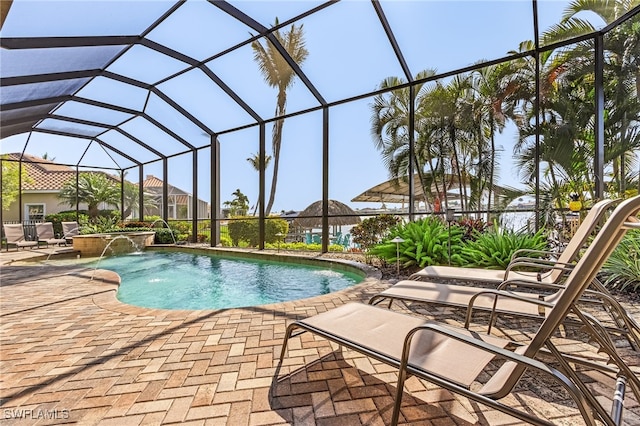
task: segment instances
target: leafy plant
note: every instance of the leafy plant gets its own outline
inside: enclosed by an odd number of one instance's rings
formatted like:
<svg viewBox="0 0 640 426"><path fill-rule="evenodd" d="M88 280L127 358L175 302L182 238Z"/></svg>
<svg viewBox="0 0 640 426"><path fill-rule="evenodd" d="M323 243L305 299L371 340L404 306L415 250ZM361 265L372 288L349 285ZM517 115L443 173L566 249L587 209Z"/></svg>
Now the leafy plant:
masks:
<svg viewBox="0 0 640 426"><path fill-rule="evenodd" d="M365 251L382 241L389 233L390 229L400 222L400 218L389 214L383 214L376 217L368 218L351 228L350 232L352 237L352 241L360 246Z"/></svg>
<svg viewBox="0 0 640 426"><path fill-rule="evenodd" d="M447 264L450 258L452 264L458 264L464 230L455 224L449 228L439 219L432 217L428 217L421 220L399 225L392 229L389 235L389 240L372 248L371 254L377 256L387 262L397 262L397 249L399 247L399 254L400 262L403 268L414 266L423 267L436 264ZM397 247L395 243L390 241L394 237L401 237L404 241ZM449 259L449 247L451 254Z"/></svg>
<svg viewBox="0 0 640 426"><path fill-rule="evenodd" d="M640 230L629 230L625 236L604 264L601 273L604 278L603 284L608 287L621 290L630 289L635 292L640 291Z"/></svg>
<svg viewBox="0 0 640 426"><path fill-rule="evenodd" d="M525 232L499 229L494 222L493 228L487 232L478 235L477 239L468 241L463 245L460 255L461 265L469 267L478 267L490 269L505 269L508 265L514 252L520 249L548 250L546 238L543 229L534 234L530 234Z"/></svg>
<svg viewBox="0 0 640 426"><path fill-rule="evenodd" d="M83 235L89 234L102 233L109 232L114 229L121 229L116 226L119 216L114 216L109 217L105 216L96 216L85 223L80 222L80 229L79 233Z"/></svg>
<svg viewBox="0 0 640 426"><path fill-rule="evenodd" d="M220 243L222 247L230 247L234 244L233 243L231 239L228 235L221 235L220 238Z"/></svg>
<svg viewBox="0 0 640 426"><path fill-rule="evenodd" d="M463 241L471 240L476 238L478 234L485 232L489 225L481 218L477 219L469 218L462 218L456 223L464 229Z"/></svg>
<svg viewBox="0 0 640 426"><path fill-rule="evenodd" d="M253 217L248 217L230 220L228 224L228 232L234 246L244 246L257 247L259 240L259 223L257 219ZM279 233L284 234L288 233L288 224L285 219L273 218L269 218L265 223L265 243L276 243L280 237L275 235Z"/></svg>

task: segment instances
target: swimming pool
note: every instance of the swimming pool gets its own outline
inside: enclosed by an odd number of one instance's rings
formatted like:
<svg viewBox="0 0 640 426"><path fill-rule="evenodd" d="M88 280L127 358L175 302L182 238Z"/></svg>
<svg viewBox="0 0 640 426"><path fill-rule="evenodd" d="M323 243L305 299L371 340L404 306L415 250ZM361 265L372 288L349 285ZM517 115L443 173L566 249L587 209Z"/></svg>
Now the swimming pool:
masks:
<svg viewBox="0 0 640 426"><path fill-rule="evenodd" d="M167 251L144 251L144 252L105 258L87 265L116 272L122 278L117 297L121 302L142 307L169 309L215 309L254 306L305 298L337 291L361 282L363 277L357 274L318 267L286 263Z"/></svg>

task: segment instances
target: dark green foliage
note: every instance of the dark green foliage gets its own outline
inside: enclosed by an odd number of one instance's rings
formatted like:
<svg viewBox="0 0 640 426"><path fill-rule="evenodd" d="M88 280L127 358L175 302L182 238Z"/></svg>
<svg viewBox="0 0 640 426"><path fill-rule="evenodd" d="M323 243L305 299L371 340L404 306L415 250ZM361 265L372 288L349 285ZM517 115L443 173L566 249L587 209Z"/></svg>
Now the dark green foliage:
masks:
<svg viewBox="0 0 640 426"><path fill-rule="evenodd" d="M514 252L520 249L548 250L545 233L541 230L535 234L531 234L523 232L499 229L494 224L493 228L487 232L478 235L477 239L468 241L463 246L461 252L461 266L476 267L491 269L505 269L508 265Z"/></svg>
<svg viewBox="0 0 640 426"><path fill-rule="evenodd" d="M174 244L174 236L177 243L177 236L172 234L172 230L168 228L153 228L153 230L156 234L155 233L154 244ZM146 230L149 231L148 227Z"/></svg>
<svg viewBox="0 0 640 426"><path fill-rule="evenodd" d="M143 226L136 227L132 226L119 227L115 227L103 230L102 232L107 233L139 232L148 232L152 231L155 232L154 244L173 244L174 240L171 233L171 229L167 228L153 228L151 229L143 224ZM141 223L140 221L135 223Z"/></svg>
<svg viewBox="0 0 640 426"><path fill-rule="evenodd" d="M635 292L640 292L640 231L636 230L629 230L618 246L604 264L601 273L603 277L605 286L621 290L629 290Z"/></svg>
<svg viewBox="0 0 640 426"><path fill-rule="evenodd" d="M76 214L75 210L73 211L65 211L53 214L49 214L45 216L45 221L53 223L54 231L55 235L62 235L62 222L71 222L76 221ZM88 223L88 215L85 209L78 212L79 223Z"/></svg>
<svg viewBox="0 0 640 426"><path fill-rule="evenodd" d="M148 228L150 227L150 223L137 221L131 221L123 224L121 225L125 228Z"/></svg>
<svg viewBox="0 0 640 426"><path fill-rule="evenodd" d="M277 219L268 218L265 222L265 243L274 244L280 240L280 243L288 232L289 228L288 222L284 219L277 218ZM282 235L275 235L280 234Z"/></svg>
<svg viewBox="0 0 640 426"><path fill-rule="evenodd" d="M259 221L252 216L247 218L235 219L229 220L228 227L229 236L232 241L234 246L239 246L243 243L253 247L257 247L259 242ZM265 223L265 243L276 243L280 237L277 237L276 234L281 233L286 235L288 231L288 224L286 220L282 219L269 218Z"/></svg>
<svg viewBox="0 0 640 426"><path fill-rule="evenodd" d="M370 248L379 243L388 235L391 228L400 222L400 218L389 214L384 214L374 217L368 218L351 228L350 232L354 243L359 244L365 251Z"/></svg>
<svg viewBox="0 0 640 426"><path fill-rule="evenodd" d="M390 263L394 263L397 259L397 244L389 241L398 235L405 241L399 244L400 252L400 261L403 268L414 266L423 267L436 264L449 264L449 240L451 244L451 264L457 265L459 261L459 256L464 229L456 225L452 225L450 229L439 219L432 217L428 217L421 220L399 225L391 230L387 241L372 248L370 253Z"/></svg>
<svg viewBox="0 0 640 426"><path fill-rule="evenodd" d="M62 235L62 227L61 222L75 222L77 216L80 229L80 233L83 234L101 232L114 227L120 216L119 210L98 210L97 216L92 219L89 216L87 210L79 210L77 214L75 210L69 210L47 215L45 217L45 221L53 223L54 231L55 235Z"/></svg>

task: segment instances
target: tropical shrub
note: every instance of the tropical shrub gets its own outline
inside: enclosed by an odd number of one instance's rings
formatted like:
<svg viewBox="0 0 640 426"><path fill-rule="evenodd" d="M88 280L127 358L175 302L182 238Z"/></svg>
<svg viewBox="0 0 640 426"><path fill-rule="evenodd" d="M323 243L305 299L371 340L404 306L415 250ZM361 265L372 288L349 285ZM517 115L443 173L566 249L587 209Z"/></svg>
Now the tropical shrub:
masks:
<svg viewBox="0 0 640 426"><path fill-rule="evenodd" d="M178 236L174 234L172 230L168 228L152 228L155 233L154 242L156 244L175 244L178 240ZM148 227L146 230L149 231Z"/></svg>
<svg viewBox="0 0 640 426"><path fill-rule="evenodd" d="M397 245L389 240L398 237L402 238L405 242L399 243L399 259L403 268L415 266L423 267L438 264L448 264L450 259L453 265L459 264L459 257L464 229L454 224L449 228L439 219L432 216L427 218L405 224L401 224L391 229L388 240L370 249L370 253L389 263L397 261Z"/></svg>
<svg viewBox="0 0 640 426"><path fill-rule="evenodd" d="M150 223L138 221L127 221L129 222L122 223L121 226L125 228L144 228L149 229L150 227Z"/></svg>
<svg viewBox="0 0 640 426"><path fill-rule="evenodd" d="M223 247L232 247L233 243L231 239L228 235L225 235L221 234L220 237L220 245Z"/></svg>
<svg viewBox="0 0 640 426"><path fill-rule="evenodd" d="M353 242L357 244L365 251L382 241L387 237L391 228L398 224L401 221L399 217L387 214L383 214L375 217L365 219L360 223L352 227L350 231Z"/></svg>
<svg viewBox="0 0 640 426"><path fill-rule="evenodd" d="M52 222L54 229L54 233L57 235L62 235L62 222L71 222L76 221L76 214L75 210L73 211L68 211L45 215L45 221ZM78 214L78 223L87 223L89 218L85 211L79 211Z"/></svg>
<svg viewBox="0 0 640 426"><path fill-rule="evenodd" d="M604 264L601 273L603 280L605 286L619 290L630 290L636 292L640 292L640 230L629 230L625 236Z"/></svg>
<svg viewBox="0 0 640 426"><path fill-rule="evenodd" d="M541 230L534 234L524 232L501 229L495 224L489 231L477 235L477 239L467 241L462 248L460 254L461 265L468 267L478 267L490 269L506 269L511 259L514 252L520 249L543 250L548 250L547 242L544 230Z"/></svg>
<svg viewBox="0 0 640 426"><path fill-rule="evenodd" d="M232 241L234 246L247 246L254 247L258 246L259 238L259 221L254 217L243 218L230 220L227 226L229 235ZM265 223L265 243L276 243L280 237L275 235L279 233L284 234L288 233L288 222L283 219L269 218Z"/></svg>

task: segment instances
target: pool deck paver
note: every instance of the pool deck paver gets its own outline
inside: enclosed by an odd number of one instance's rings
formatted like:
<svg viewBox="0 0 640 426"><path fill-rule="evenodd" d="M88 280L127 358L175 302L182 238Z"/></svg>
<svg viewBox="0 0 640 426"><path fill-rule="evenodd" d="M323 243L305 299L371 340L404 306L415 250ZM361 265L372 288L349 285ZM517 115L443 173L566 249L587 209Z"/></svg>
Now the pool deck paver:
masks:
<svg viewBox="0 0 640 426"><path fill-rule="evenodd" d="M14 266L10 262L35 256L29 249L0 254L0 403L2 424L54 424L73 423L91 425L191 424L196 425L389 425L397 378L396 369L350 350L339 351L337 346L306 333L291 339L286 358L277 372L280 349L287 324L293 320L322 312L349 301L363 301L391 284L373 279L339 292L303 300L247 308L201 311L146 309L122 304L115 298L119 277L114 273L75 266ZM414 377L407 380L400 423L414 425L523 424L518 420ZM542 380L532 376L505 399L557 424L580 424L580 414ZM583 371L598 398L609 404L613 393L613 379L595 371ZM516 340L525 338L534 325L520 321L513 326L501 326L496 330ZM430 308L425 312L438 320L460 325L461 315L452 309ZM624 419L627 424L640 424L640 407L628 391ZM568 339L561 346L567 351L596 353L591 346ZM620 351L634 367L640 366L638 354L622 344ZM637 318L640 308L628 305Z"/></svg>

